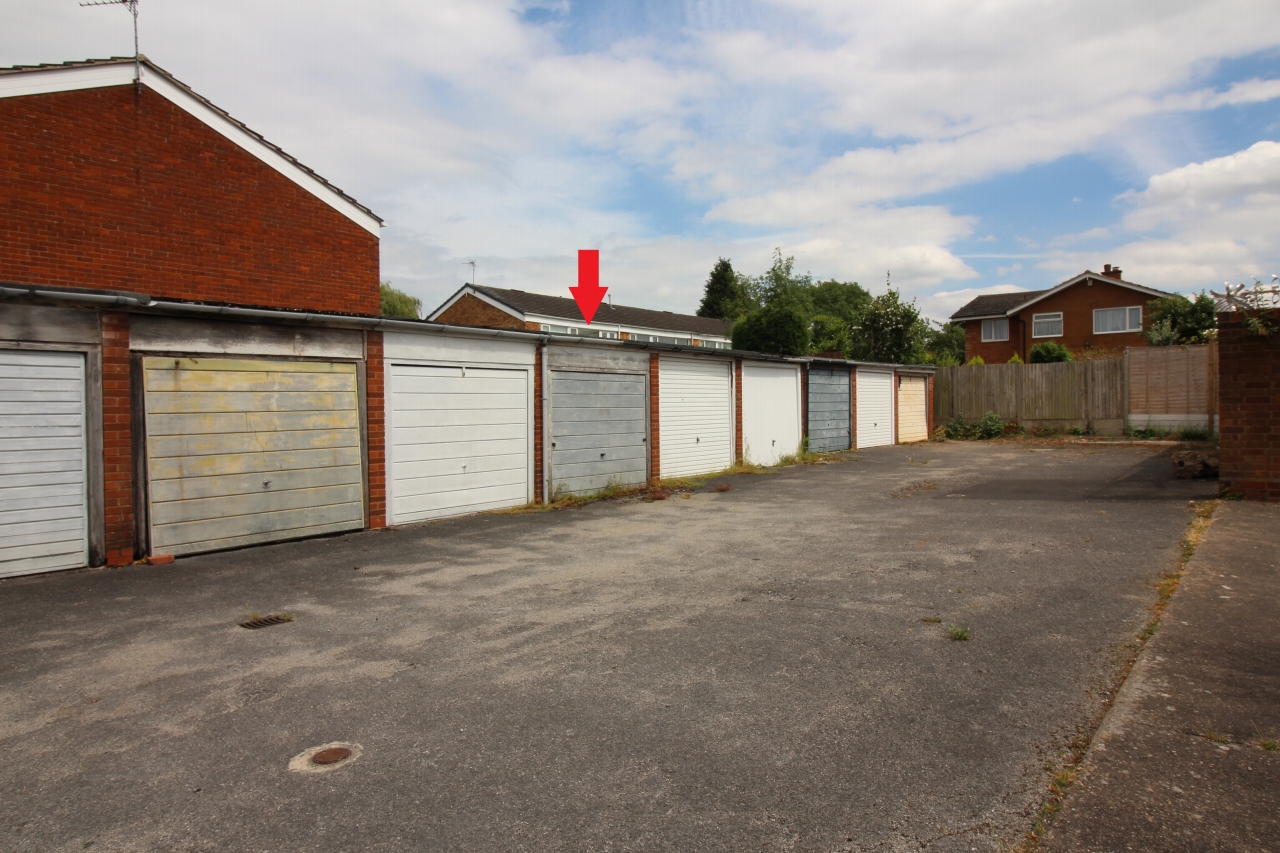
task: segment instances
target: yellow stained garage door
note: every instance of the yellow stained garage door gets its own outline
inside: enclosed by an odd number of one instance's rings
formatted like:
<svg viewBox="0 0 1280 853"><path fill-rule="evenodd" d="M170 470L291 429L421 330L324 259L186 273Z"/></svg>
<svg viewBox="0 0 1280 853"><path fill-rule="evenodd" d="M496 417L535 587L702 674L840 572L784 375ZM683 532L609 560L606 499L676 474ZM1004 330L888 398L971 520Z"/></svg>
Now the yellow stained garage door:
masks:
<svg viewBox="0 0 1280 853"><path fill-rule="evenodd" d="M927 417L926 382L925 377L901 376L898 392L898 405L899 443L924 441L928 440Z"/></svg>
<svg viewBox="0 0 1280 853"><path fill-rule="evenodd" d="M363 482L356 367L350 363L148 357L144 360L151 553L187 554L360 528L364 526Z"/></svg>

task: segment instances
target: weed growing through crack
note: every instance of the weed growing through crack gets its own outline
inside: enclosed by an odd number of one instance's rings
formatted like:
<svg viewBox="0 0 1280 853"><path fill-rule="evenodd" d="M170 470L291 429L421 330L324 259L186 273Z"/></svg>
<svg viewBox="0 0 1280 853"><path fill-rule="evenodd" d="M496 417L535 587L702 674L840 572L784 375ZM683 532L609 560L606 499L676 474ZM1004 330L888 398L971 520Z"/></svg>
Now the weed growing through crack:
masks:
<svg viewBox="0 0 1280 853"><path fill-rule="evenodd" d="M1200 732L1200 736L1213 743L1226 744L1230 742L1230 738L1211 729Z"/></svg>
<svg viewBox="0 0 1280 853"><path fill-rule="evenodd" d="M951 624L947 626L946 631L949 638L953 641L961 642L969 640L972 635L972 631L968 627Z"/></svg>
<svg viewBox="0 0 1280 853"><path fill-rule="evenodd" d="M1259 746L1263 749L1269 751L1275 751L1280 749L1280 741L1269 739L1261 739L1259 742Z"/></svg>
<svg viewBox="0 0 1280 853"><path fill-rule="evenodd" d="M925 617L920 620L925 623L941 623L942 620L938 617Z"/></svg>

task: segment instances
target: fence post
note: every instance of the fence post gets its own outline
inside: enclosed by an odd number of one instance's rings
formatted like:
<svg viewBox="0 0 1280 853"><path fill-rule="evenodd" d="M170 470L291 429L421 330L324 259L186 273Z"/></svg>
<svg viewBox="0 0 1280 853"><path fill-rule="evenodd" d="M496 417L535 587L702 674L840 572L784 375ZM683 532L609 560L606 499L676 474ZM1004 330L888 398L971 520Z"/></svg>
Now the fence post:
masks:
<svg viewBox="0 0 1280 853"><path fill-rule="evenodd" d="M1128 435L1129 427L1128 419L1130 412L1130 369L1129 346L1124 349L1123 362L1123 380L1122 378L1123 392L1122 432Z"/></svg>

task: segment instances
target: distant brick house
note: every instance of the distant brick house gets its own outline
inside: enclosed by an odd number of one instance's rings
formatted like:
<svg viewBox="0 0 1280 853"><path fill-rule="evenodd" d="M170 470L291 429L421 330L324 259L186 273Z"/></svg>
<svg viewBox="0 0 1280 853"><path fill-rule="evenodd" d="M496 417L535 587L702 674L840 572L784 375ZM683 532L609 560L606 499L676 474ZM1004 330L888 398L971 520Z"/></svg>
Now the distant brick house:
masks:
<svg viewBox="0 0 1280 853"><path fill-rule="evenodd" d="M1124 348L1148 346L1148 342L1142 333L1147 325L1145 305L1149 302L1172 294L1123 280L1122 271L1107 263L1101 273L1086 271L1047 290L978 296L949 318L965 324L965 360L980 357L985 363L1005 363L1015 354L1026 361L1033 346L1044 341L1056 341L1076 354L1091 350L1113 351L1118 355Z"/></svg>
<svg viewBox="0 0 1280 853"><path fill-rule="evenodd" d="M586 324L574 299L515 290L467 284L427 316L429 320L442 323L551 332L587 337L723 349L730 348L731 323L723 320L602 303L591 325Z"/></svg>

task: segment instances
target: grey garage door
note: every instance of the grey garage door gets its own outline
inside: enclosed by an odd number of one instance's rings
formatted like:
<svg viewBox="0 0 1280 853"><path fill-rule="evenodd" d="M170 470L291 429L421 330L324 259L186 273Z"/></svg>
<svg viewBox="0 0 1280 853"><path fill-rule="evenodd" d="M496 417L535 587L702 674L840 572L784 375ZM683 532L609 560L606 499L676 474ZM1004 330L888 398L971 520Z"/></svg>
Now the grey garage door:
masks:
<svg viewBox="0 0 1280 853"><path fill-rule="evenodd" d="M845 450L851 448L851 381L850 372L846 370L811 368L809 372L808 422L809 426L809 449L814 452L827 452Z"/></svg>
<svg viewBox="0 0 1280 853"><path fill-rule="evenodd" d="M26 351L0 351L0 577L85 566L87 559L85 357L80 353Z"/></svg>
<svg viewBox="0 0 1280 853"><path fill-rule="evenodd" d="M646 380L642 375L568 371L551 371L551 480L553 492L584 493L597 491L609 485L632 485L647 481Z"/></svg>

